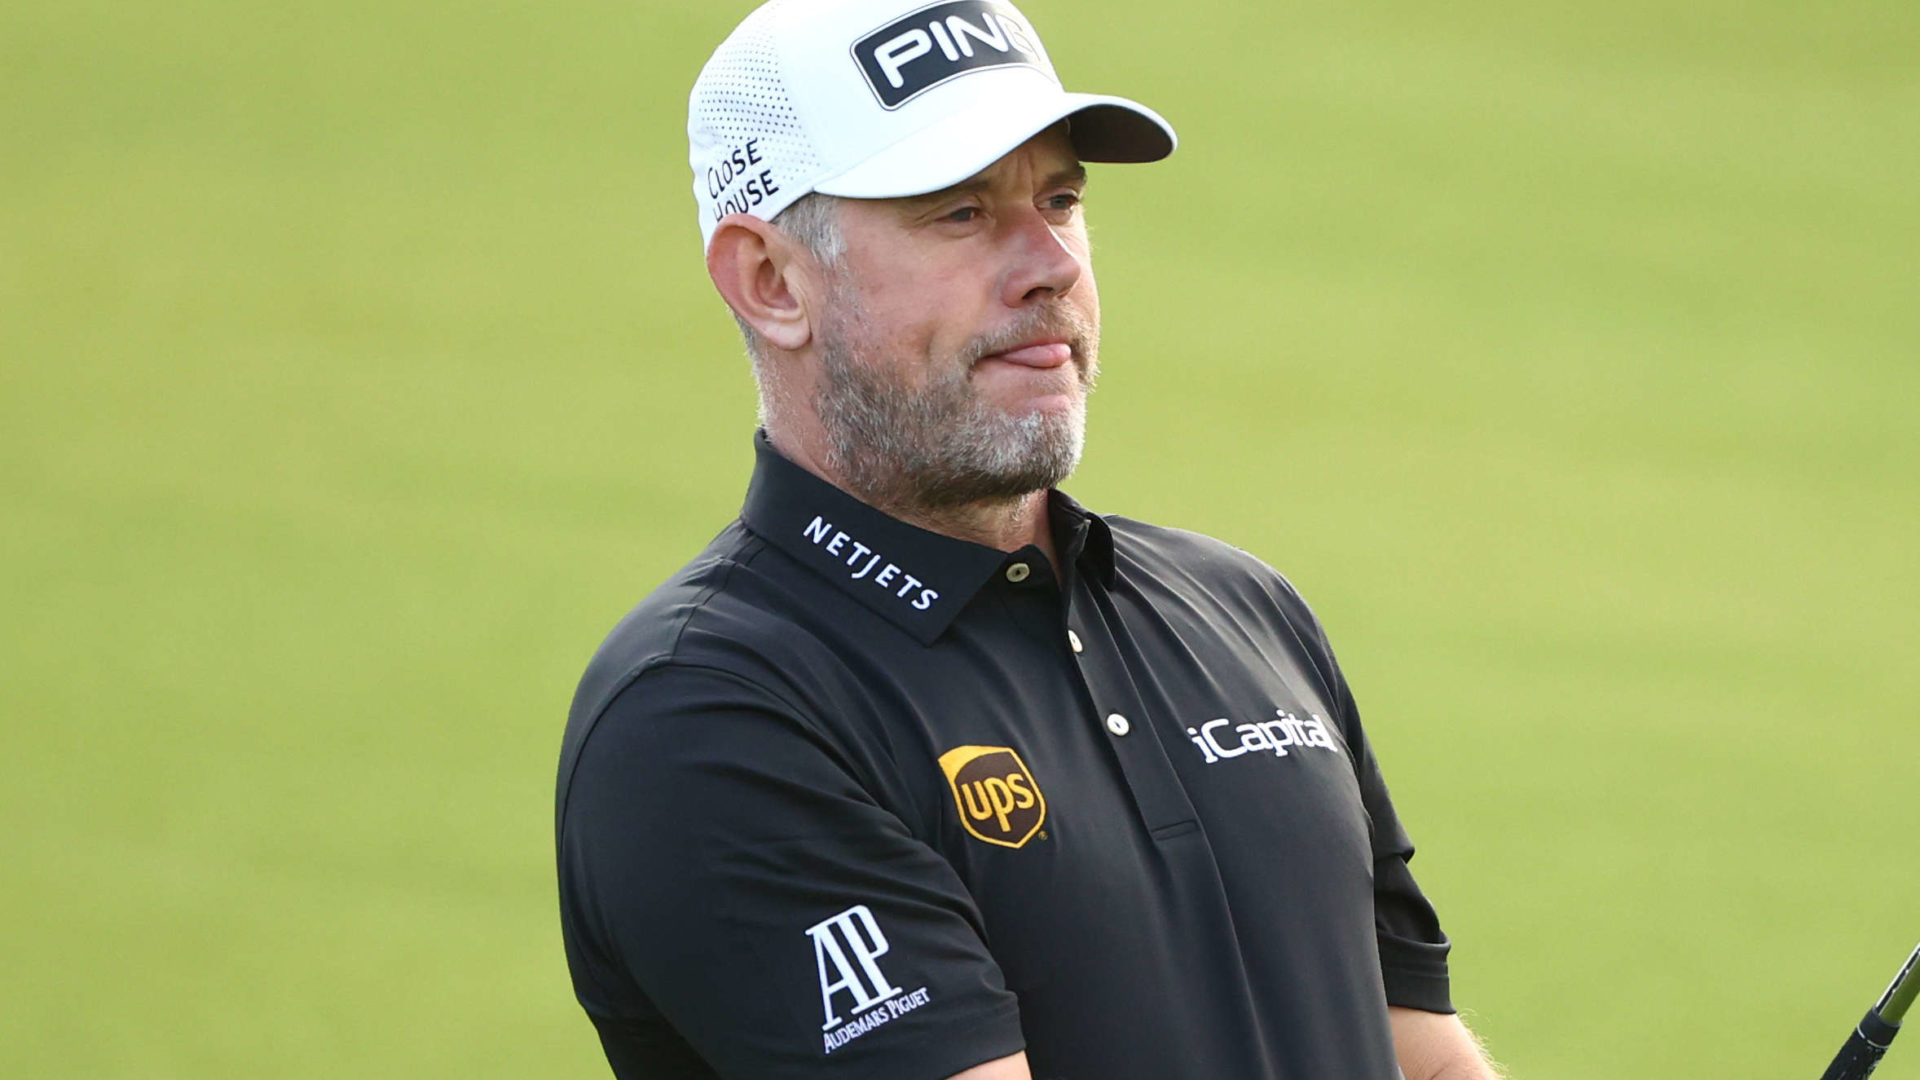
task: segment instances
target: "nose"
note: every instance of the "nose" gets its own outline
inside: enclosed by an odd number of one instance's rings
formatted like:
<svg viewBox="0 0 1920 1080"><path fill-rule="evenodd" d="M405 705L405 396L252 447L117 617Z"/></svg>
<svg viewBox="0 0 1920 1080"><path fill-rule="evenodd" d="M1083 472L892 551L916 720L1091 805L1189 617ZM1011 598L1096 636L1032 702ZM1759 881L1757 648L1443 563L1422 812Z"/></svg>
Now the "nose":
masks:
<svg viewBox="0 0 1920 1080"><path fill-rule="evenodd" d="M1080 258L1046 217L1036 208L1029 208L1026 212L1016 215L1007 225L1008 236L1009 268L1003 283L1003 300L1010 306L1019 307L1056 298L1071 290L1083 272Z"/></svg>

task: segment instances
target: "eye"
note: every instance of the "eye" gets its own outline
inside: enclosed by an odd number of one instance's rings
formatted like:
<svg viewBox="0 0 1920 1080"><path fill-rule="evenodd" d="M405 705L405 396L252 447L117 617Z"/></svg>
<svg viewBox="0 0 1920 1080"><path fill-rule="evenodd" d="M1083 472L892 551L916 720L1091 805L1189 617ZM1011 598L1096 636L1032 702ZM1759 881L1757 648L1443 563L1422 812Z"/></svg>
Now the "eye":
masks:
<svg viewBox="0 0 1920 1080"><path fill-rule="evenodd" d="M944 215L942 220L960 224L969 223L977 218L980 212L979 208L975 206L964 206L955 209Z"/></svg>
<svg viewBox="0 0 1920 1080"><path fill-rule="evenodd" d="M1050 209L1062 211L1069 211L1081 204L1082 200L1078 193L1068 191L1056 193L1046 200L1046 206Z"/></svg>

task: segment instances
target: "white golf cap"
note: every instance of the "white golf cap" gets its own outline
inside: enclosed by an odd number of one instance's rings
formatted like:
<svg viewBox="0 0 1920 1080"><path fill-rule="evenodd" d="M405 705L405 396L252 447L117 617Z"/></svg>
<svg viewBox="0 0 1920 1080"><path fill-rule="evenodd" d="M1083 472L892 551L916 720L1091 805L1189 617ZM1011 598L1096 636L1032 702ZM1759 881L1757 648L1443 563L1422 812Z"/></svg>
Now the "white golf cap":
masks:
<svg viewBox="0 0 1920 1080"><path fill-rule="evenodd" d="M1173 129L1152 110L1123 98L1065 92L1030 21L1004 0L771 0L750 14L716 50L694 84L689 107L690 158L704 244L710 244L719 220L736 211L769 220L810 191L851 198L887 198L926 194L964 181L1060 120L1068 120L1075 151L1084 162L1148 162L1167 157L1177 144Z"/></svg>

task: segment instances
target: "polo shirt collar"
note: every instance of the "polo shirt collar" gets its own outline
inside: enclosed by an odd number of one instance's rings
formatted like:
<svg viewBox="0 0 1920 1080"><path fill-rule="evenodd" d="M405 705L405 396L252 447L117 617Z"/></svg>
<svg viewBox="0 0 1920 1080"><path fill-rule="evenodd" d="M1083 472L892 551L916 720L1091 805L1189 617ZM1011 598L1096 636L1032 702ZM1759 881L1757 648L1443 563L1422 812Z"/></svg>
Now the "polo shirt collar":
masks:
<svg viewBox="0 0 1920 1080"><path fill-rule="evenodd" d="M925 530L879 511L783 457L760 430L755 437L756 465L740 517L747 528L927 646L936 641L976 594L1014 558L1014 554ZM1049 517L1063 560L1081 563L1110 582L1113 568L1111 535L1105 522L1063 494L1050 491Z"/></svg>
<svg viewBox="0 0 1920 1080"><path fill-rule="evenodd" d="M1104 518L1087 510L1064 492L1055 489L1050 492L1049 513L1056 546L1065 562L1093 573L1102 584L1110 588L1115 584L1116 566L1111 528Z"/></svg>

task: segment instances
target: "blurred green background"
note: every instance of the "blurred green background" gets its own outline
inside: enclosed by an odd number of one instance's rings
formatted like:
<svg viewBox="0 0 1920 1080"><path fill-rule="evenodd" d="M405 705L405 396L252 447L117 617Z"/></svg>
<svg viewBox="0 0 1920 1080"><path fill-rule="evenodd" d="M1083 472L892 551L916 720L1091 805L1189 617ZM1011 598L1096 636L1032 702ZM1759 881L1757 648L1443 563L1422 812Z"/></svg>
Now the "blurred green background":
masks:
<svg viewBox="0 0 1920 1080"><path fill-rule="evenodd" d="M1108 329L1087 465L1068 487L1094 507L1219 534L1288 571L1329 623L1423 854L1415 863L1456 939L1456 996L1520 1080L1638 1076L1813 1077L1920 932L1913 776L1920 754L1920 9L1912 0L1299 2L1028 0L1069 85L1139 96L1176 122L1185 145L1163 166L1097 168L1091 200ZM0 716L0 1075L24 1077L596 1077L606 1071L564 977L550 868L551 771L573 682L604 631L735 512L750 463L752 388L732 326L705 279L684 161L684 96L704 56L751 4L338 2L322 5L15 0L0 19ZM1896 1047L1882 1077L1920 1077L1920 1047Z"/></svg>

